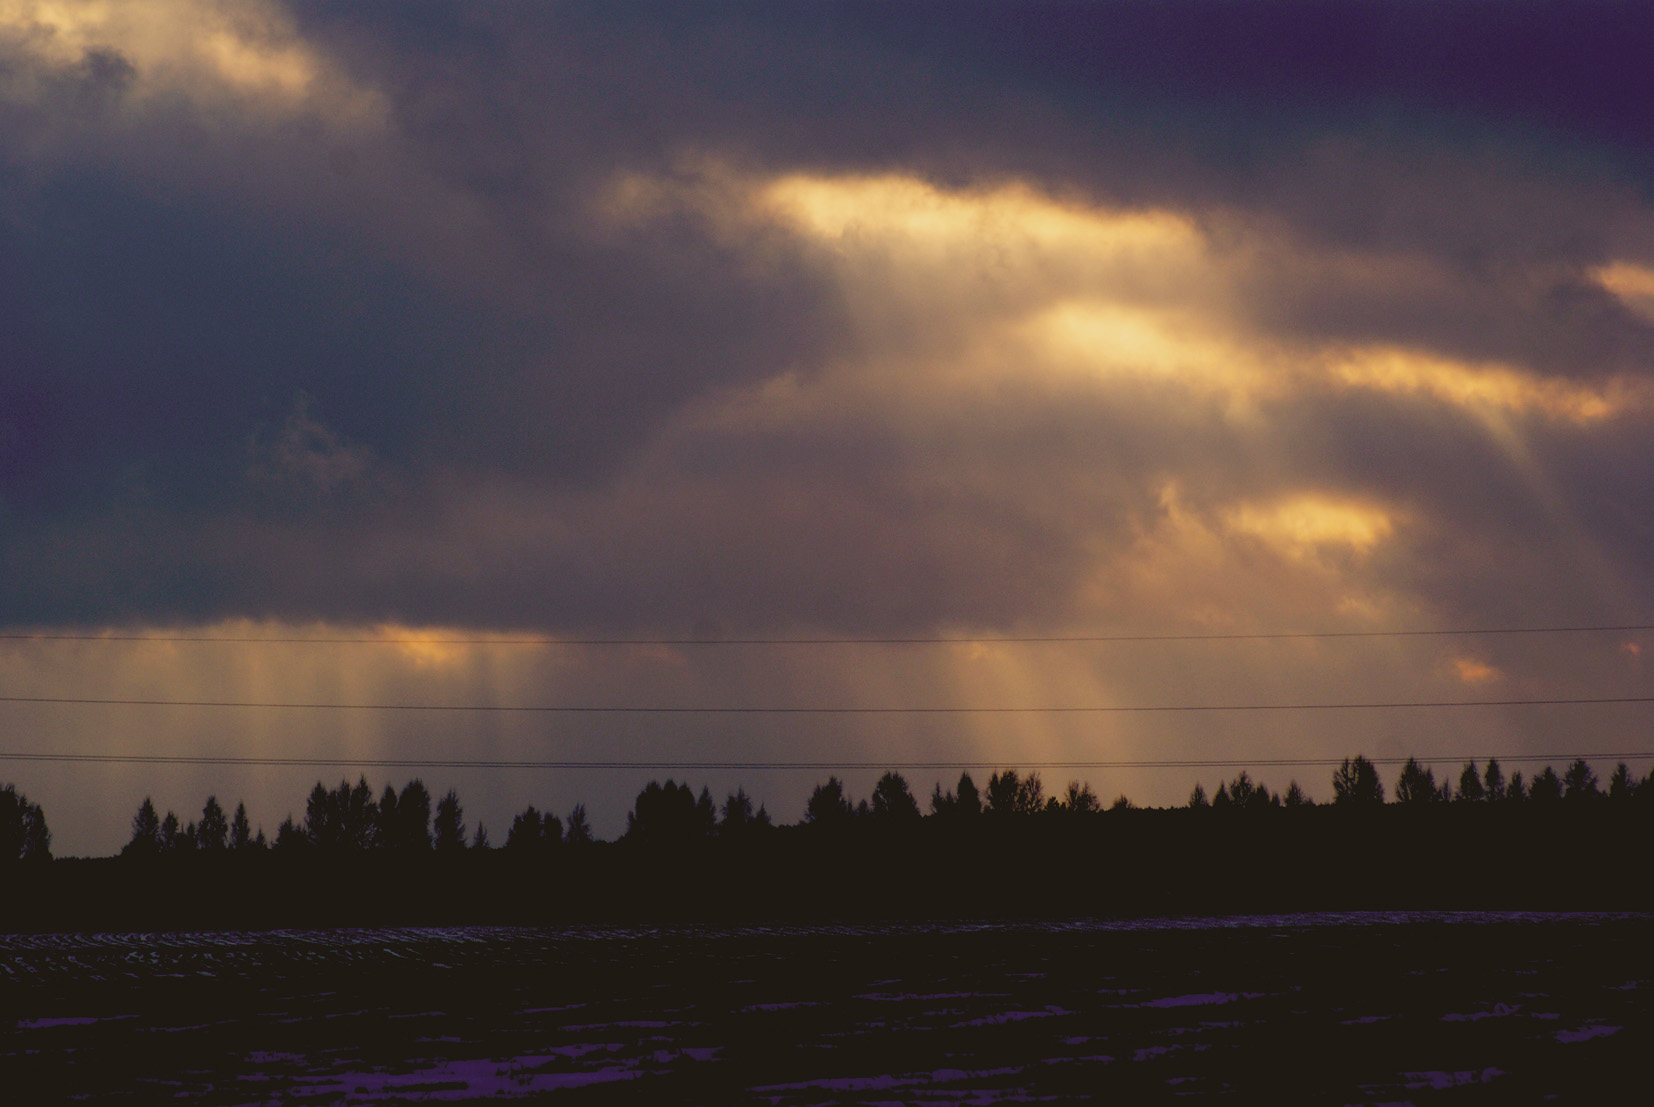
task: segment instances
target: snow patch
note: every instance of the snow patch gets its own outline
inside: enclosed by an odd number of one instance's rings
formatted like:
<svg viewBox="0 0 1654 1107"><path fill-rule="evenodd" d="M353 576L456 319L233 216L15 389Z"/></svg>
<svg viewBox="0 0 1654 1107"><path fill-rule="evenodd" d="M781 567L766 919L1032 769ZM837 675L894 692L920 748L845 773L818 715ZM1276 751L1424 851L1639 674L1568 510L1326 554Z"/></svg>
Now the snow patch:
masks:
<svg viewBox="0 0 1654 1107"><path fill-rule="evenodd" d="M1153 1008L1171 1008L1210 1005L1222 1005L1241 999L1259 998L1267 993L1252 992L1242 993L1215 992L1211 993L1197 993L1163 998L1144 1002L1139 1006Z"/></svg>
<svg viewBox="0 0 1654 1107"><path fill-rule="evenodd" d="M1463 1013L1452 1013L1442 1016L1441 1022L1473 1022L1488 1018L1495 1018L1506 1017L1520 1013L1520 1005L1511 1005L1503 1003L1495 1003L1490 1010L1481 1012Z"/></svg>

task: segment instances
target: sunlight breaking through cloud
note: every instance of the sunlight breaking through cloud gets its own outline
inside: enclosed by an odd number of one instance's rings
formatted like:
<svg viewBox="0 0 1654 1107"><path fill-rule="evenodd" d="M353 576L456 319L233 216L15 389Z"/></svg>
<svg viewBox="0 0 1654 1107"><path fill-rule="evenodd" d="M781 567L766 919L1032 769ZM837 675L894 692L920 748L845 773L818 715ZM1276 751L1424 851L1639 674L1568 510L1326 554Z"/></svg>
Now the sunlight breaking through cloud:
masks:
<svg viewBox="0 0 1654 1107"><path fill-rule="evenodd" d="M0 46L8 45L52 71L71 70L99 57L132 66L136 93L144 98L181 94L197 101L234 100L272 112L325 110L331 124L369 124L382 120L386 109L378 94L354 84L300 36L289 13L271 0L148 0L136 3L105 0L0 0Z"/></svg>
<svg viewBox="0 0 1654 1107"><path fill-rule="evenodd" d="M697 212L732 245L761 253L775 247L761 232L776 229L828 251L824 258L879 356L878 344L931 350L928 376L1082 374L1106 388L1112 382L1137 381L1224 398L1236 416L1248 417L1259 401L1291 401L1319 390L1359 390L1430 402L1473 413L1493 411L1578 424L1596 423L1654 406L1654 389L1636 377L1561 379L1518 364L1470 361L1442 351L1333 339L1318 343L1268 331L1249 321L1246 305L1292 248L1291 264L1369 295L1418 279L1408 266L1386 258L1363 259L1272 239L1241 212L1208 212L1203 221L1165 209L1112 209L1047 193L1024 181L948 189L908 175L743 174L717 161L701 160L671 179L622 174L604 192L599 208L609 220L646 223L679 208ZM1598 273L1605 286L1632 298L1654 289L1654 273L1620 264Z"/></svg>
<svg viewBox="0 0 1654 1107"><path fill-rule="evenodd" d="M1626 308L1647 321L1654 322L1654 268L1628 261L1616 261L1592 270L1589 275L1599 284L1622 302Z"/></svg>
<svg viewBox="0 0 1654 1107"><path fill-rule="evenodd" d="M1623 691L1648 641L1387 639L1157 646L937 644L921 649L505 646L504 639L1196 636L1646 622L1654 560L1654 219L1637 80L1648 64L1620 16L1585 21L1535 9L1471 16L1374 47L1363 6L1334 5L1347 53L1296 36L1303 5L1250 5L1240 22L1272 33L1202 39L1214 14L1188 5L1066 5L994 5L942 27L899 6L689 5L662 19L651 4L338 4L320 0L0 0L0 529L0 608L11 627L178 627L322 637L311 645L0 641L0 683L20 695L548 703L1096 703L1463 696L1492 670L1501 695ZM866 719L258 713L11 703L1 720L31 748L673 758L1079 757L1452 751L1462 739L1537 748L1556 717L1201 720L980 715ZM69 768L42 766L29 795L82 809L111 841L146 788L198 809L208 768L112 769L90 789ZM641 781L494 780L478 810L587 801L612 830ZM239 772L267 827L313 782L285 768ZM1177 801L1191 784L1146 773L1092 780L1099 793ZM774 782L770 810L793 819L811 782L796 774ZM1511 31L1526 66L1484 66L1487 38ZM1139 58L1196 62L1206 84ZM1638 719L1602 711L1590 725L1630 732Z"/></svg>
<svg viewBox="0 0 1654 1107"><path fill-rule="evenodd" d="M1395 525L1393 517L1383 509L1355 501L1339 501L1315 494L1293 496L1267 504L1242 503L1224 513L1226 526L1233 532L1257 538L1295 557L1310 556L1323 547L1334 546L1365 554L1391 535Z"/></svg>

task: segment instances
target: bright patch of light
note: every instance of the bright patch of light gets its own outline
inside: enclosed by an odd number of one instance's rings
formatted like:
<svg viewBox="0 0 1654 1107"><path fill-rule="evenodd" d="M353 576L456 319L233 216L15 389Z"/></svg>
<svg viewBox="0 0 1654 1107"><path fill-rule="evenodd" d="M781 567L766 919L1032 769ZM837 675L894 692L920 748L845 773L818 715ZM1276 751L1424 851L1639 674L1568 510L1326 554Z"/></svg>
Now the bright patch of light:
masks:
<svg viewBox="0 0 1654 1107"><path fill-rule="evenodd" d="M1252 359L1236 348L1200 330L1200 321L1179 313L1105 301L1076 301L1060 303L1026 320L1019 330L1055 364L1096 375L1154 378L1183 385L1249 395L1266 383Z"/></svg>
<svg viewBox="0 0 1654 1107"><path fill-rule="evenodd" d="M1623 261L1618 261L1592 270L1590 275L1599 285L1619 299L1627 309L1647 320L1654 322L1654 268Z"/></svg>
<svg viewBox="0 0 1654 1107"><path fill-rule="evenodd" d="M135 94L182 93L199 102L229 96L273 109L323 108L332 122L363 123L383 117L384 105L376 94L351 84L301 37L288 13L269 0L147 0L117 3L104 0L0 0L0 34L12 39L39 62L58 69L78 66L96 51L117 54L135 69Z"/></svg>
<svg viewBox="0 0 1654 1107"><path fill-rule="evenodd" d="M1329 358L1327 370L1331 378L1350 387L1413 395L1468 409L1538 415L1562 421L1584 424L1609 419L1631 410L1646 409L1654 399L1645 384L1615 380L1599 387L1579 382L1541 377L1501 363L1470 363L1421 352L1385 347L1366 347Z"/></svg>
<svg viewBox="0 0 1654 1107"><path fill-rule="evenodd" d="M1152 264L1170 253L1188 253L1200 249L1200 236L1188 220L1163 211L1120 212L1063 204L1020 183L980 190L946 191L910 176L826 177L797 174L783 176L759 188L754 195L755 208L810 238L875 243L895 238L948 250L967 243L986 248L1015 247L1098 258L1125 258Z"/></svg>
<svg viewBox="0 0 1654 1107"><path fill-rule="evenodd" d="M1297 555L1311 553L1323 547L1342 547L1361 553L1367 553L1393 533L1396 524L1389 513L1374 505L1316 494L1306 494L1264 504L1243 504L1226 511L1224 521L1230 531L1259 539L1280 550Z"/></svg>
<svg viewBox="0 0 1654 1107"><path fill-rule="evenodd" d="M1495 666L1473 657L1462 656L1452 658L1449 663L1449 667L1454 677L1463 684L1474 686L1479 686L1497 682L1503 679L1504 673Z"/></svg>

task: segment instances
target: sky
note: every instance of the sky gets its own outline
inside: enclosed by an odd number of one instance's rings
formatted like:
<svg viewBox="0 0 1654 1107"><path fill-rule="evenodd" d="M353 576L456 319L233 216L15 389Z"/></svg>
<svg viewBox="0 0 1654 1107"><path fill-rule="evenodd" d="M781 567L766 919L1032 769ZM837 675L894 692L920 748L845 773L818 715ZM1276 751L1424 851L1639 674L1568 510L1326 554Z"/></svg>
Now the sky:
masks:
<svg viewBox="0 0 1654 1107"><path fill-rule="evenodd" d="M0 0L0 696L53 699L606 707L972 707L943 714L647 714L234 708L0 701L0 754L739 763L734 768L422 768L11 760L0 769L47 812L59 854L110 854L146 794L189 819L210 792L273 832L318 779L422 777L502 840L512 814L585 802L597 833L618 834L631 799L651 777L745 789L783 822L832 769L751 768L751 762L853 765L836 771L865 796L883 763L1231 760L1232 765L1040 770L1050 789L1082 776L1105 798L1176 804L1239 768L1279 759L1432 757L1456 779L1458 759L1651 751L1649 704L1157 713L1003 713L1002 708L1470 701L1644 697L1653 633L1398 634L1654 624L1654 13L1645 3L1251 2L331 4L317 0ZM1329 799L1330 766L1253 768ZM683 640L812 639L787 645L683 645ZM919 793L958 770L907 773Z"/></svg>

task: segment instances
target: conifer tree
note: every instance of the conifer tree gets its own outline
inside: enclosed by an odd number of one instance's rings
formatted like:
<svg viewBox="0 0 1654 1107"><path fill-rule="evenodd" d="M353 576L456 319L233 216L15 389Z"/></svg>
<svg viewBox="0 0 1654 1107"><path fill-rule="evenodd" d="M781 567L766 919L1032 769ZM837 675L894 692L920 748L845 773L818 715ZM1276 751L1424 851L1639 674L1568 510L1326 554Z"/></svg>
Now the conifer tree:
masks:
<svg viewBox="0 0 1654 1107"><path fill-rule="evenodd" d="M235 813L231 821L229 833L229 847L236 852L245 851L254 847L254 841L244 802L238 802Z"/></svg>
<svg viewBox="0 0 1654 1107"><path fill-rule="evenodd" d="M1460 774L1457 799L1463 802L1478 802L1484 799L1486 792L1481 774L1478 772L1475 761L1468 761Z"/></svg>
<svg viewBox="0 0 1654 1107"><path fill-rule="evenodd" d="M132 821L132 836L122 851L122 856L147 857L158 855L162 849L161 821L150 797L146 796Z"/></svg>
<svg viewBox="0 0 1654 1107"><path fill-rule="evenodd" d="M201 819L197 825L196 834L197 842L202 849L211 852L219 852L227 848L230 828L224 812L215 796L209 796L204 806Z"/></svg>
<svg viewBox="0 0 1654 1107"><path fill-rule="evenodd" d="M465 849L466 828L463 819L463 809L455 790L449 789L437 806L433 827L435 848L440 852L456 852Z"/></svg>
<svg viewBox="0 0 1654 1107"><path fill-rule="evenodd" d="M576 804L570 811L565 839L570 846L582 847L590 844L593 840L584 805Z"/></svg>
<svg viewBox="0 0 1654 1107"><path fill-rule="evenodd" d="M1354 760L1345 759L1333 776L1334 805L1358 807L1371 807L1384 803L1384 789L1377 770L1373 763L1359 754Z"/></svg>
<svg viewBox="0 0 1654 1107"><path fill-rule="evenodd" d="M1497 803L1506 799L1506 780L1502 769L1496 759L1490 757L1483 775L1483 793L1487 802Z"/></svg>

